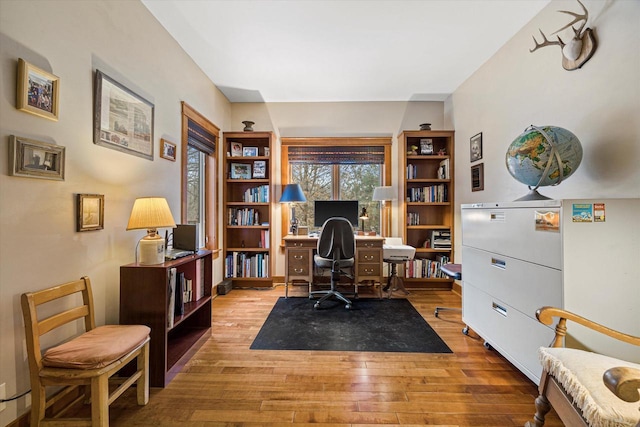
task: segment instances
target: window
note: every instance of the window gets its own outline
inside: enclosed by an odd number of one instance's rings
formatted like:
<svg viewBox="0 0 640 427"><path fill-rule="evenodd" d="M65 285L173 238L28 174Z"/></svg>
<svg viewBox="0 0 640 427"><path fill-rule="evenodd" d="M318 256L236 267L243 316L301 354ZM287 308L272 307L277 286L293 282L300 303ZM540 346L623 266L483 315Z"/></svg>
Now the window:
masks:
<svg viewBox="0 0 640 427"><path fill-rule="evenodd" d="M307 199L307 203L297 203L295 213L300 225L312 228L314 223L314 200L358 200L360 209L366 208L369 219L360 223L359 227L367 231L374 230L379 233L387 231L381 229L381 224L387 224L381 217L380 203L371 201L374 188L383 185L390 185L390 138L282 138L282 184L297 183L301 185ZM283 213L283 233L288 230L289 212L285 209Z"/></svg>
<svg viewBox="0 0 640 427"><path fill-rule="evenodd" d="M218 233L216 221L217 213L217 189L215 184L216 170L216 146L219 136L219 129L187 104L182 102L182 157L183 167L182 190L182 206L181 219L183 223L199 225L199 246L214 250L219 249L218 242Z"/></svg>

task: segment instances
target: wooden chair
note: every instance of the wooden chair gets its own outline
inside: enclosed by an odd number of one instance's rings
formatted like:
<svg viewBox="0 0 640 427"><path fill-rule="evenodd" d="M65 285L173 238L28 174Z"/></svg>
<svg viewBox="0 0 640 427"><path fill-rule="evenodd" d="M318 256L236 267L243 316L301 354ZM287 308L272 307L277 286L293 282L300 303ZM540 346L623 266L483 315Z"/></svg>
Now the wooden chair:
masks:
<svg viewBox="0 0 640 427"><path fill-rule="evenodd" d="M526 423L526 427L540 427L544 425L546 415L552 406L566 426L632 426L640 427L640 407L637 403L640 399L638 392L640 385L640 365L595 353L563 347L564 338L567 332L566 321L569 320L610 337L640 347L640 337L633 336L616 331L567 311L551 307L543 307L536 312L536 316L541 323L551 325L554 317L560 318L555 328L556 336L550 348L542 347L538 351L543 370L539 387L539 395L535 401L536 412L533 420Z"/></svg>
<svg viewBox="0 0 640 427"><path fill-rule="evenodd" d="M40 291L23 294L21 299L24 318L30 375L32 401L31 414L31 426L49 425L80 425L105 427L109 425L109 405L134 383L137 388L137 404L147 405L149 397L148 379L149 343L149 327L141 325L119 325L95 326L93 297L89 277L84 277L78 280ZM40 336L64 325L66 330L80 319L84 319L85 332L71 340L42 352ZM84 397L91 400L91 419L64 419L60 417ZM137 360L137 368L131 376L121 381L119 386L109 395L109 381L112 376L133 359ZM79 387L82 393L51 419L47 419L44 411L54 403L61 400ZM47 305L47 314L59 306L58 312L40 320L36 309L42 304L73 295L68 301L79 301L77 294L82 294L82 303L69 308L67 300ZM46 386L65 386L62 390L47 401Z"/></svg>

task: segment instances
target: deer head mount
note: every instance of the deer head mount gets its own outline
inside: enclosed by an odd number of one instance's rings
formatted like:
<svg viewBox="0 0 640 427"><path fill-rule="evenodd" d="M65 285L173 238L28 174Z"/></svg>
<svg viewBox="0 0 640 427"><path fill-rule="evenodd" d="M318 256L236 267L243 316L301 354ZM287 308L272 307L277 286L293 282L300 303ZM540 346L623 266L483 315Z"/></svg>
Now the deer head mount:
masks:
<svg viewBox="0 0 640 427"><path fill-rule="evenodd" d="M560 36L557 36L557 41L548 40L544 33L540 30L543 40L540 44L533 35L535 47L529 51L533 52L542 47L555 45L560 46L562 53L562 65L564 69L571 71L582 67L593 55L597 46L595 35L591 28L585 28L588 18L588 11L581 1L577 0L583 10L583 14L562 10L558 11L575 17L571 22L553 33L554 34L571 27L574 33L574 35L568 43L564 43ZM577 29L572 25L582 22Z"/></svg>

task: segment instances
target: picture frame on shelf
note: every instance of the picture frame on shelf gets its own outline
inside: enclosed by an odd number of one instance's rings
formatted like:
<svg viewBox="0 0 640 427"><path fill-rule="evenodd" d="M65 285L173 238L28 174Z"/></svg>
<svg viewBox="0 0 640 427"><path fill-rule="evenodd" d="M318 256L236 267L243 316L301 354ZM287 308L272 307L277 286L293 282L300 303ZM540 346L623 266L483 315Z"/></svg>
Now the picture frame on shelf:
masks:
<svg viewBox="0 0 640 427"><path fill-rule="evenodd" d="M231 157L241 157L243 154L243 148L242 143L238 142L231 142L230 145L230 149Z"/></svg>
<svg viewBox="0 0 640 427"><path fill-rule="evenodd" d="M251 171L251 165L244 163L230 163L230 179L251 179L252 176Z"/></svg>
<svg viewBox="0 0 640 427"><path fill-rule="evenodd" d="M270 155L270 147L266 146L265 148L264 146L264 155L265 157L269 157Z"/></svg>
<svg viewBox="0 0 640 427"><path fill-rule="evenodd" d="M64 181L65 177L65 147L40 141L19 137L11 134L9 141L9 152L10 166L9 175L14 176L37 178Z"/></svg>
<svg viewBox="0 0 640 427"><path fill-rule="evenodd" d="M484 163L479 164L471 166L471 188L473 192L480 191L484 190Z"/></svg>
<svg viewBox="0 0 640 427"><path fill-rule="evenodd" d="M482 150L482 132L481 132L470 138L470 161L473 162L482 159L483 155Z"/></svg>
<svg viewBox="0 0 640 427"><path fill-rule="evenodd" d="M242 151L242 155L246 157L254 157L258 156L258 147L243 147Z"/></svg>
<svg viewBox="0 0 640 427"><path fill-rule="evenodd" d="M431 138L421 138L420 141L420 155L434 155L433 139Z"/></svg>
<svg viewBox="0 0 640 427"><path fill-rule="evenodd" d="M164 139L161 139L160 150L160 157L172 161L176 162L176 148L177 148L176 144L170 142Z"/></svg>
<svg viewBox="0 0 640 427"><path fill-rule="evenodd" d="M59 109L59 94L60 78L41 69L19 57L18 64L16 108L21 111L23 111L55 121L58 121Z"/></svg>
<svg viewBox="0 0 640 427"><path fill-rule="evenodd" d="M100 230L104 228L104 195L96 194L77 194L77 231L79 232Z"/></svg>
<svg viewBox="0 0 640 427"><path fill-rule="evenodd" d="M94 144L106 147L150 160L154 158L153 144L154 118L154 104L100 71L96 69L94 89Z"/></svg>
<svg viewBox="0 0 640 427"><path fill-rule="evenodd" d="M253 178L256 178L261 179L266 178L266 161L262 160L257 160L253 162Z"/></svg>

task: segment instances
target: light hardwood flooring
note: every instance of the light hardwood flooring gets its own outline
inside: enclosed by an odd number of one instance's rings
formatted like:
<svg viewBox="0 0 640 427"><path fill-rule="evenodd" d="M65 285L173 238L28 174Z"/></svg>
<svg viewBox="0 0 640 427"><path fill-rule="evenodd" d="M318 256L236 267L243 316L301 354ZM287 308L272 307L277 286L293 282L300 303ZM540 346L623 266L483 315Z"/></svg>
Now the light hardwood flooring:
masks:
<svg viewBox="0 0 640 427"><path fill-rule="evenodd" d="M285 295L282 286L269 290L235 290L214 300L211 334L182 370L165 389L151 389L149 405L142 407L135 406L135 391L129 391L110 407L111 426L227 426L294 425L317 424L338 426L395 425L484 426L521 426L533 416L537 386L494 351L485 349L482 340L472 330L467 337L460 332L464 326L459 312L443 311L438 319L434 315L435 306L460 306L460 297L449 291L414 291L407 297L452 350L454 354L424 354L294 351L260 351L248 349L278 297ZM547 427L563 426L553 410L547 417ZM296 286L290 295L303 296L306 288Z"/></svg>

